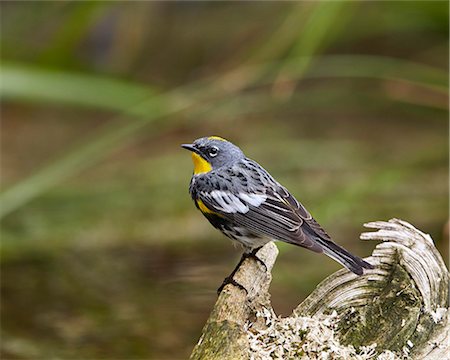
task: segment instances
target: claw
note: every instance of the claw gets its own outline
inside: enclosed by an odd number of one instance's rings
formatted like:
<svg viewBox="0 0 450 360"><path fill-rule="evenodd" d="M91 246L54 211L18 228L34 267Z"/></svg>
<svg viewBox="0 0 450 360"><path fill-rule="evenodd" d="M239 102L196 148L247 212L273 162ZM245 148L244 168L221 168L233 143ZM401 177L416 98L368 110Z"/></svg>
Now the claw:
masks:
<svg viewBox="0 0 450 360"><path fill-rule="evenodd" d="M248 253L244 253L243 256L245 258L252 258L256 261L263 265L266 271L268 270L266 265L263 260L262 260L256 255L257 253L262 247L257 247L259 248L256 248L250 252Z"/></svg>
<svg viewBox="0 0 450 360"><path fill-rule="evenodd" d="M242 285L229 276L225 278L221 286L218 288L217 293L219 296L225 286L229 284L231 284L237 287L242 290L244 290L248 295L248 292L246 288Z"/></svg>
<svg viewBox="0 0 450 360"><path fill-rule="evenodd" d="M252 258L256 261L263 265L267 272L267 267L265 263L256 255L257 253L261 248L262 247L259 247L252 250L252 251L248 253L244 253L235 268L229 276L225 278L221 286L218 288L217 293L219 295L223 289L227 284L232 284L237 287L243 290L248 294L248 292L246 288L233 279L234 276L241 265L247 258Z"/></svg>

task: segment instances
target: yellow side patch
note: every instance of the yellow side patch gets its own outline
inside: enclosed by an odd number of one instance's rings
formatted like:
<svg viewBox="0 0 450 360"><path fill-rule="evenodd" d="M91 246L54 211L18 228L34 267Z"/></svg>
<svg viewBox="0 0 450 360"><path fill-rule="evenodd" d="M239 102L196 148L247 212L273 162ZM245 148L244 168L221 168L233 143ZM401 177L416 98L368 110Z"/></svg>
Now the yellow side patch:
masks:
<svg viewBox="0 0 450 360"><path fill-rule="evenodd" d="M224 141L226 142L227 140L221 137L217 136L211 136L207 138L210 140L215 140Z"/></svg>
<svg viewBox="0 0 450 360"><path fill-rule="evenodd" d="M193 152L192 153L192 158L194 165L194 173L195 175L199 174L206 173L212 170L212 167L210 163L204 159L199 155Z"/></svg>
<svg viewBox="0 0 450 360"><path fill-rule="evenodd" d="M211 210L207 207L206 206L201 200L196 200L196 202L199 208L202 213L213 214L218 215L220 215Z"/></svg>

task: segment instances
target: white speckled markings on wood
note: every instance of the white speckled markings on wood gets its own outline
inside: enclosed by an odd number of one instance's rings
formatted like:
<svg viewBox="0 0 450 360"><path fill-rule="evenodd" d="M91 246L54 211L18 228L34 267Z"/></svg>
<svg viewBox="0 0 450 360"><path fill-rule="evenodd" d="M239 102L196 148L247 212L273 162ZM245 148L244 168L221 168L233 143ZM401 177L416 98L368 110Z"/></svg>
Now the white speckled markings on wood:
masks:
<svg viewBox="0 0 450 360"><path fill-rule="evenodd" d="M421 359L449 359L450 325L448 306L449 284L449 273L430 236L416 229L409 223L394 218L388 222L372 222L364 225L378 231L361 234L361 240L380 241L370 258L366 258L375 268L358 277L346 269L341 269L321 282L311 295L298 306L290 317L282 318L277 316L271 307L269 289L271 278L270 273L278 253L276 246L272 242L265 245L256 255L266 264L266 268L253 258L245 259L233 278L247 290L228 284L221 293L190 359L231 359L235 360L244 359L264 360L275 359L318 359L377 359L381 360L402 358Z"/></svg>

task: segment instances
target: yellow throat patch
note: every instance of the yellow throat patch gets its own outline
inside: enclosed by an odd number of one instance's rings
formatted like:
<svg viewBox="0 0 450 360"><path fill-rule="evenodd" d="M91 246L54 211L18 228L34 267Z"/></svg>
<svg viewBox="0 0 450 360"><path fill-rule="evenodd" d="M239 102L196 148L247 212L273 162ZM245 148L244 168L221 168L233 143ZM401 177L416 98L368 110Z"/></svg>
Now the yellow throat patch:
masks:
<svg viewBox="0 0 450 360"><path fill-rule="evenodd" d="M192 153L192 158L194 165L194 173L195 175L199 174L206 173L212 170L212 167L210 163L204 159L199 155L193 152Z"/></svg>

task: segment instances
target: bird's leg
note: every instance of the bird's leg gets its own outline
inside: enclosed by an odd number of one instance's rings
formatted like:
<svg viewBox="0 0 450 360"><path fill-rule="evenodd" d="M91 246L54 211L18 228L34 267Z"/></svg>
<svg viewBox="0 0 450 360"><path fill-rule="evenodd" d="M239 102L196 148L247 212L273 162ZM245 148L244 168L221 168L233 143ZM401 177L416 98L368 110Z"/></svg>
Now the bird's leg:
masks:
<svg viewBox="0 0 450 360"><path fill-rule="evenodd" d="M262 260L256 255L258 251L263 247L261 246L254 249L250 252L249 253L245 253L242 255L246 257L244 258L252 258L254 259L262 265L263 265L266 271L267 271L267 267L264 261Z"/></svg>
<svg viewBox="0 0 450 360"><path fill-rule="evenodd" d="M232 284L239 288L245 290L247 293L247 291L244 286L243 286L234 280L233 278L236 273L241 265L247 257L245 256L246 254L244 253L235 268L230 275L225 278L221 286L218 288L217 293L220 294L224 287L228 284Z"/></svg>
<svg viewBox="0 0 450 360"><path fill-rule="evenodd" d="M267 267L265 263L256 255L259 250L260 250L262 246L252 250L251 252L244 252L240 260L230 275L225 278L221 286L218 288L217 293L220 294L220 293L227 284L232 284L243 290L247 291L244 287L233 279L234 276L244 261L248 258L252 258L256 261L263 265L267 271Z"/></svg>

